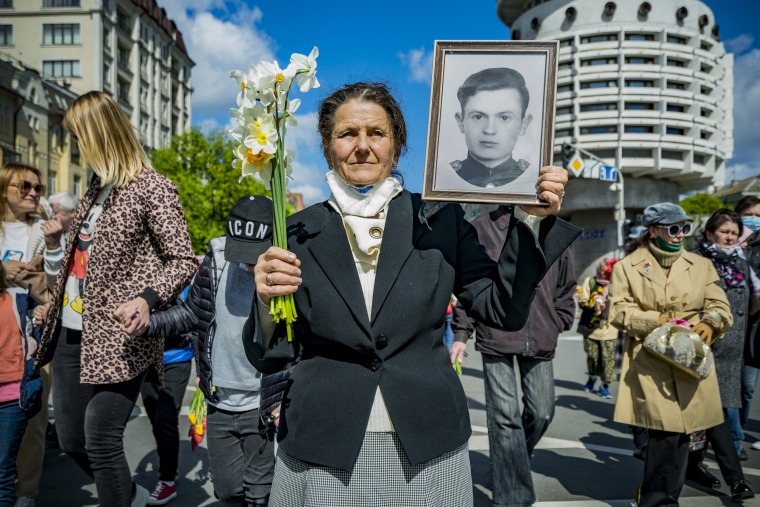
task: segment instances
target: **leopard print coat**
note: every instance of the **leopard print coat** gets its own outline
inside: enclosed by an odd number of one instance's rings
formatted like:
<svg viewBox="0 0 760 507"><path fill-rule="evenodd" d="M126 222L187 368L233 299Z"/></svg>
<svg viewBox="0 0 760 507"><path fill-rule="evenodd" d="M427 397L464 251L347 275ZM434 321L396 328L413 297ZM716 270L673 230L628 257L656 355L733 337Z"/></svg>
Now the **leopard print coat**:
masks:
<svg viewBox="0 0 760 507"><path fill-rule="evenodd" d="M103 206L90 249L83 299L80 383L107 384L122 382L135 377L151 367L161 381L163 374L163 340L146 336L131 337L122 332L114 314L117 304L128 302L138 296L144 297L152 309L172 301L189 282L198 265L192 249L185 217L175 184L151 168L145 167L134 182L119 188L113 188ZM96 175L80 204L69 235L65 246L63 262L54 287L51 308L45 324L37 357L38 364L54 350L69 262L73 255L80 226L101 187Z"/></svg>

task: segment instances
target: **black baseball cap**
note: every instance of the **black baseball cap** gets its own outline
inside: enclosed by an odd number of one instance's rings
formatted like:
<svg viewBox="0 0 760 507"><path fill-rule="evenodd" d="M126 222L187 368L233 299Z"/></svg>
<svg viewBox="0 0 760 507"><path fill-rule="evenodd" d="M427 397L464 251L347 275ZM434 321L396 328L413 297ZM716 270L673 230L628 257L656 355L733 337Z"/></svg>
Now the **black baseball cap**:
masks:
<svg viewBox="0 0 760 507"><path fill-rule="evenodd" d="M252 264L257 263L258 257L272 245L273 227L273 203L269 197L260 195L250 195L242 198L235 204L228 215L225 252L225 259L229 262Z"/></svg>

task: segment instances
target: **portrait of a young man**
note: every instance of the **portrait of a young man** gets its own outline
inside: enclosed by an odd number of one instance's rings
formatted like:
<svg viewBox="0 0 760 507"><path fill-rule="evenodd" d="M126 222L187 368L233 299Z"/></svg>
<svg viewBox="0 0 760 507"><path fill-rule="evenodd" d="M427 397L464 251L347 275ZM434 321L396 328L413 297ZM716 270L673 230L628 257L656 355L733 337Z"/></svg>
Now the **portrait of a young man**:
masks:
<svg viewBox="0 0 760 507"><path fill-rule="evenodd" d="M520 138L524 136L533 119L527 111L530 100L530 95L523 75L511 68L499 67L485 69L470 75L459 88L456 95L461 109L454 114L459 130L464 136L468 152L466 158L453 160L450 164L458 176L470 184L484 188L494 188L511 183L531 167L531 161L513 158L513 151Z"/></svg>

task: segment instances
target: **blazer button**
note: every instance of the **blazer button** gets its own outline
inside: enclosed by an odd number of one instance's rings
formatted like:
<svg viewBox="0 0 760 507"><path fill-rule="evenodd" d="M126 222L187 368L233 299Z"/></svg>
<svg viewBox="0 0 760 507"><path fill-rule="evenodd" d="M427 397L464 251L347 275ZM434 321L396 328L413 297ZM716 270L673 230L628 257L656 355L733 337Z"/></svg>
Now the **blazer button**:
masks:
<svg viewBox="0 0 760 507"><path fill-rule="evenodd" d="M736 312L738 316L742 316L744 315L744 311L743 310L739 310Z"/></svg>
<svg viewBox="0 0 760 507"><path fill-rule="evenodd" d="M374 359L371 363L370 368L372 372L377 371L380 367L382 363L381 362L379 359Z"/></svg>
<svg viewBox="0 0 760 507"><path fill-rule="evenodd" d="M377 337L376 342L376 346L378 350L381 350L387 347L388 343L388 339L386 335L382 334Z"/></svg>

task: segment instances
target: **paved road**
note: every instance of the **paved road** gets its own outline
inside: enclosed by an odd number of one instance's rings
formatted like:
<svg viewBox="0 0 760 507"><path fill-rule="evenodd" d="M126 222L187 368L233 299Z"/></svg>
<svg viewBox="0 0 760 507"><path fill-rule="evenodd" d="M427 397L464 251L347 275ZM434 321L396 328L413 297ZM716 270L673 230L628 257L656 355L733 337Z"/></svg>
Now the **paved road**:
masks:
<svg viewBox="0 0 760 507"><path fill-rule="evenodd" d="M584 393L581 387L585 381L585 357L580 336L571 331L561 336L554 365L556 381L557 410L554 421L535 453L532 463L539 507L590 507L605 506L620 507L633 505L634 490L643 473L643 463L632 457L632 440L627 428L612 421L614 400L604 400L597 395ZM470 442L470 453L474 482L476 507L491 506L491 488L481 358L470 346L470 354L464 361L462 381L468 395L473 432ZM83 473L55 447L49 447L39 496L37 504L42 507L97 506L94 487ZM197 506L222 505L214 500L210 481L205 444L192 453L188 441L182 441L180 462L179 498L168 505ZM158 462L149 422L139 405L127 429L126 446L129 461L138 482L150 490L157 479ZM681 505L685 507L733 506L726 485L717 491L687 486L683 491ZM751 450L750 444L760 438L760 403L754 403L745 446L751 458L743 463L745 475L760 488L760 451ZM760 506L760 498L744 502L744 506ZM189 405L194 390L188 388L185 406ZM709 459L705 462L719 475L716 464ZM182 432L186 431L189 424L184 417L181 422Z"/></svg>

